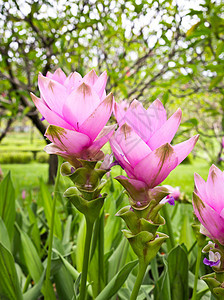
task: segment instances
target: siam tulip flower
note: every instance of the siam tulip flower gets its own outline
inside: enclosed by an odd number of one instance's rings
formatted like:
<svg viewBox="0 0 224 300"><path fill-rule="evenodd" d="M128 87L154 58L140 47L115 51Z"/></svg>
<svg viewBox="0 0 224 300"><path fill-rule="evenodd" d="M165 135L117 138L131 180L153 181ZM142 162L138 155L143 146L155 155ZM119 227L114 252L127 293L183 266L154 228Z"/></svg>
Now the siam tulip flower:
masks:
<svg viewBox="0 0 224 300"><path fill-rule="evenodd" d="M100 150L110 137L115 129L115 125L104 127L111 115L113 107L113 97L112 93L106 96L105 88L107 79L106 71L98 77L93 69L83 77L77 72L72 73L67 77L61 69L57 69L54 74L48 72L46 77L39 73L38 84L40 90L41 98L36 97L35 95L31 94L32 99L41 114L50 124L46 131L45 135L52 143L44 148L50 154L57 154L65 158L76 166L78 158L89 160L97 160L102 158L103 154Z"/></svg>
<svg viewBox="0 0 224 300"><path fill-rule="evenodd" d="M193 205L195 213L200 222L203 226L202 229L202 233L206 235L214 241L224 245L224 173L220 170L214 165L212 165L209 171L207 182L206 182L195 172L195 188L193 196Z"/></svg>
<svg viewBox="0 0 224 300"><path fill-rule="evenodd" d="M147 204L150 200L152 189L161 183L177 165L181 163L192 150L200 136L196 135L188 140L174 146L170 144L179 126L181 119L182 110L178 109L167 121L166 111L161 102L157 99L151 104L147 110L143 107L141 103L136 100L134 100L126 111L119 104L115 104L115 115L119 125L119 128L110 140L111 147L115 157L121 166L126 172L129 178L120 175L116 178L127 190L132 198L143 205Z"/></svg>

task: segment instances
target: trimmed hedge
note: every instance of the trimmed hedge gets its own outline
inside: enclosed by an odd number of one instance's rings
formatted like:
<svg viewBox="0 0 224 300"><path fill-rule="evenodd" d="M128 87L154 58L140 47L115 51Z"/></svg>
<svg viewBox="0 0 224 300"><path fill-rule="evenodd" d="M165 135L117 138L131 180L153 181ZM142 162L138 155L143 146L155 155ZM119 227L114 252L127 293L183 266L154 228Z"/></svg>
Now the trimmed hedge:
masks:
<svg viewBox="0 0 224 300"><path fill-rule="evenodd" d="M33 162L34 157L32 152L14 152L4 153L0 152L0 163L5 164L23 164L30 163L32 160Z"/></svg>
<svg viewBox="0 0 224 300"><path fill-rule="evenodd" d="M49 154L48 154L45 152L38 152L36 156L36 161L40 163L48 163L49 159Z"/></svg>

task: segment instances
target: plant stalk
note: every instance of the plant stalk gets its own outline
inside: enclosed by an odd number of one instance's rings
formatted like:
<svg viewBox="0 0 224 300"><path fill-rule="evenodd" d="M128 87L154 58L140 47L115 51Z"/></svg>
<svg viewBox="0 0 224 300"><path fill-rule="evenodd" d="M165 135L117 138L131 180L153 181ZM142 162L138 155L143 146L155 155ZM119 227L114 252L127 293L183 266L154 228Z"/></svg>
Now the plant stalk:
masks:
<svg viewBox="0 0 224 300"><path fill-rule="evenodd" d="M58 189L59 185L60 173L60 168L63 161L63 159L62 158L58 156L58 166L56 179L55 183L53 199L52 210L51 222L50 227L49 240L48 255L47 260L46 277L45 282L46 280L46 286L50 280L51 262L52 246L53 242L54 224L55 215L56 203Z"/></svg>
<svg viewBox="0 0 224 300"><path fill-rule="evenodd" d="M166 225L168 233L170 239L169 239L171 247L171 249L175 247L174 233L173 232L170 216L168 212L167 213L167 208L165 204L163 208L162 211L163 209L163 214L166 221Z"/></svg>
<svg viewBox="0 0 224 300"><path fill-rule="evenodd" d="M86 286L88 270L89 259L90 249L91 240L92 236L93 228L94 223L91 223L86 217L86 232L85 243L83 261L81 277L80 294L80 300L85 300L86 294Z"/></svg>
<svg viewBox="0 0 224 300"><path fill-rule="evenodd" d="M200 266L201 256L202 251L202 247L199 247L198 245L198 251L196 264L195 277L194 282L194 286L192 298L191 300L196 300L197 288L198 279Z"/></svg>
<svg viewBox="0 0 224 300"><path fill-rule="evenodd" d="M134 287L131 294L130 300L136 300L144 277L147 267L147 264L143 261L145 260L139 259L139 268L137 277L135 282Z"/></svg>

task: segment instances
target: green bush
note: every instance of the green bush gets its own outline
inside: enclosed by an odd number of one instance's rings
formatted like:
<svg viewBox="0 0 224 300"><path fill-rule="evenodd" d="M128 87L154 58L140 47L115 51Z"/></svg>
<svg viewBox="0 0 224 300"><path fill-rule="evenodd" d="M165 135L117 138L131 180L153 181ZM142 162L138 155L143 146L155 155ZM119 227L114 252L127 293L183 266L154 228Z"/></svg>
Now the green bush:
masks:
<svg viewBox="0 0 224 300"><path fill-rule="evenodd" d="M5 164L23 164L30 163L33 159L33 153L31 152L17 152L1 153L0 151L0 163Z"/></svg>
<svg viewBox="0 0 224 300"><path fill-rule="evenodd" d="M36 161L40 163L48 163L49 159L49 154L48 154L45 152L38 152L36 156Z"/></svg>

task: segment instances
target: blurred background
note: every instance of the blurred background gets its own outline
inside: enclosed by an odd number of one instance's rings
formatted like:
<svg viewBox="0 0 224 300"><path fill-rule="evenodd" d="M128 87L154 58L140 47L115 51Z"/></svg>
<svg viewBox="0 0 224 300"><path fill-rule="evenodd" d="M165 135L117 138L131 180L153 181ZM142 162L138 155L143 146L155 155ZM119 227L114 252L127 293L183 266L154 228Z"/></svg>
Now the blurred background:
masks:
<svg viewBox="0 0 224 300"><path fill-rule="evenodd" d="M54 157L50 159L43 149L47 142L43 136L47 125L32 103L29 93L32 92L39 96L37 82L38 72L46 75L47 71L53 71L59 67L67 74L76 71L83 75L93 68L99 74L107 70L109 78L106 91L113 91L117 103L123 100L131 101L138 98L146 108L156 97L161 100L170 116L179 106L183 111L183 120L173 143L179 142L199 132L200 139L194 151L184 163L189 165L180 166L178 181L176 174L169 176L168 183L179 185L188 193L192 193L193 185L193 171L207 175L209 164L214 163L221 166L223 158L224 132L224 2L217 0L165 0L134 0L129 1L119 0L69 0L65 1L47 0L10 0L0 2L0 162L3 173L10 169L15 184L20 191L30 185L37 186L39 176L52 183L56 165Z"/></svg>

